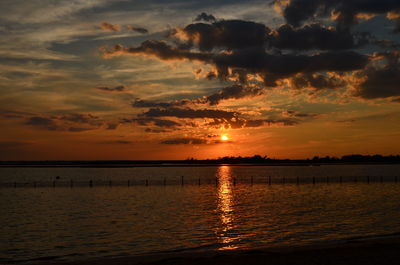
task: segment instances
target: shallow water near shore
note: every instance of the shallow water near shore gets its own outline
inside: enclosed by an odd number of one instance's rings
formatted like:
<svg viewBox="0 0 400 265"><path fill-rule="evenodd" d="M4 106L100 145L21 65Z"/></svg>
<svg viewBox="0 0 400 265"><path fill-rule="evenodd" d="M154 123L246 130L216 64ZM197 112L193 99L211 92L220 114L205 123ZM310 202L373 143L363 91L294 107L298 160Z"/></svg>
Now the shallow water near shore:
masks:
<svg viewBox="0 0 400 265"><path fill-rule="evenodd" d="M218 167L158 168L0 168L1 183L26 183L16 188L7 185L0 188L0 232L2 236L0 262L22 262L40 259L53 259L72 260L108 256L120 256L161 252L188 250L250 249L260 247L308 244L333 241L344 238L388 234L400 231L400 183L394 182L400 174L400 165L332 165L316 167L240 167L222 166ZM88 184L91 179L96 184L91 188ZM35 189L32 185L33 181L39 183ZM74 187L68 186L73 179ZM311 184L314 177L317 184ZM114 185L107 185L111 180Z"/></svg>

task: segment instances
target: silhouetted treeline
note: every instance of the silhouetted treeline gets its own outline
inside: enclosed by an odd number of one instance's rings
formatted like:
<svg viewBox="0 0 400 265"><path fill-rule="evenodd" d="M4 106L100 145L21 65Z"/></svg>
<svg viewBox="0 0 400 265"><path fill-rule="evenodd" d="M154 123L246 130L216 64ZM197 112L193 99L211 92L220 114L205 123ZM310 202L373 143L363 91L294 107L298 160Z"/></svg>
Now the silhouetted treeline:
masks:
<svg viewBox="0 0 400 265"><path fill-rule="evenodd" d="M270 158L266 156L256 155L250 157L232 156L221 157L217 159L212 159L198 160L194 158L189 158L185 160L107 160L85 161L76 160L74 161L57 161L53 160L49 161L0 161L0 166L26 166L49 167L130 167L161 166L166 167L171 166L184 166L207 165L211 165L228 164L232 165L243 164L268 165L308 165L331 164L393 164L400 163L400 155L392 155L388 156L376 155L365 155L356 154L352 155L345 155L340 158L327 156L323 157L316 156L310 159L302 159L298 160L288 159L278 159Z"/></svg>
<svg viewBox="0 0 400 265"><path fill-rule="evenodd" d="M277 159L269 158L266 156L255 155L251 157L245 157L237 156L239 157L228 156L217 159L216 161L223 163L274 163L278 162L285 163L318 163L322 164L329 163L400 163L400 155L392 155L388 156L376 155L365 155L356 154L352 155L347 155L340 157L342 158L327 156L323 157L315 156L311 159L300 160L282 159ZM193 161L193 159L190 160Z"/></svg>

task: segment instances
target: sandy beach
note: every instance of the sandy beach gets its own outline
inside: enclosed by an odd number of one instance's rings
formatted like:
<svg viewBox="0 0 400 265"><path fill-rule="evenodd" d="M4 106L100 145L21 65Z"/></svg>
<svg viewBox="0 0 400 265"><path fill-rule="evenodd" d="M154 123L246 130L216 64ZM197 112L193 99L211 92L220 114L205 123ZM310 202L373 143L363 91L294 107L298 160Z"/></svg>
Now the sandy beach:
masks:
<svg viewBox="0 0 400 265"><path fill-rule="evenodd" d="M56 265L129 265L133 264L150 265L166 264L168 265L193 264L197 265L222 264L255 264L286 265L290 264L297 265L331 264L340 265L354 265L361 264L366 265L391 264L399 264L400 256L400 236L389 236L376 238L348 240L340 243L319 245L268 248L248 250L232 250L200 252L187 252L125 257L94 259L68 262L58 261L38 261L33 264Z"/></svg>

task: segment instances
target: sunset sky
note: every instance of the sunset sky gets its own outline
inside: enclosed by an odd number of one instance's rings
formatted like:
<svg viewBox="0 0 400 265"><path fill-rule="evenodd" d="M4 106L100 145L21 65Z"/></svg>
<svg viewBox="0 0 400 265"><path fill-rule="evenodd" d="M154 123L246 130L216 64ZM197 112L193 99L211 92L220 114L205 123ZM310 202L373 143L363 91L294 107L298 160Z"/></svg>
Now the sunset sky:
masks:
<svg viewBox="0 0 400 265"><path fill-rule="evenodd" d="M305 158L317 155L341 156L348 154L399 154L400 147L400 1L396 0L220 0L174 0L170 1L152 0L1 0L0 5L0 160L103 159L158 159L215 158L223 156L248 156L259 154L274 158Z"/></svg>

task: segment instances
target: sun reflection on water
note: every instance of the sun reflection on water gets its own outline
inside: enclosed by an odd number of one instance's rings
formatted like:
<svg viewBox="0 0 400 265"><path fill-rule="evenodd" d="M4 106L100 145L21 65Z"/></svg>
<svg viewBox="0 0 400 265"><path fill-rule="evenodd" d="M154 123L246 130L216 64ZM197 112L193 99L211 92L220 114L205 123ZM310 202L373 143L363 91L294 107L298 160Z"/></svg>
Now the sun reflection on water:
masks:
<svg viewBox="0 0 400 265"><path fill-rule="evenodd" d="M232 167L226 166L219 167L217 172L218 184L218 205L219 215L221 223L221 227L217 233L220 241L223 245L219 250L231 249L235 249L238 247L233 244L239 239L239 236L234 234L233 230L235 229L235 213L233 203L232 181L233 179L231 168Z"/></svg>

